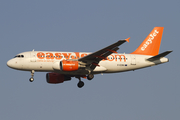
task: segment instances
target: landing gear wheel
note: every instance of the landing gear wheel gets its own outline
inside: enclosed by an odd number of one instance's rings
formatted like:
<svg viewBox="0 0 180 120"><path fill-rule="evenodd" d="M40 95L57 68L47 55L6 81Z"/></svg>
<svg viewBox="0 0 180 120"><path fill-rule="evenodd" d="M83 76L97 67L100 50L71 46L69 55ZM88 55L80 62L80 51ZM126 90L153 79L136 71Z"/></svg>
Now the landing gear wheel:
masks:
<svg viewBox="0 0 180 120"><path fill-rule="evenodd" d="M32 70L31 73L31 78L28 80L31 82L35 81L34 80L33 76L34 78L34 72L36 71Z"/></svg>
<svg viewBox="0 0 180 120"><path fill-rule="evenodd" d="M81 88L84 86L84 82L83 81L79 81L77 85L80 89Z"/></svg>
<svg viewBox="0 0 180 120"><path fill-rule="evenodd" d="M31 82L35 81L33 80L35 79L31 77L29 80Z"/></svg>
<svg viewBox="0 0 180 120"><path fill-rule="evenodd" d="M88 80L92 80L94 77L94 75L93 74L89 74L87 77Z"/></svg>

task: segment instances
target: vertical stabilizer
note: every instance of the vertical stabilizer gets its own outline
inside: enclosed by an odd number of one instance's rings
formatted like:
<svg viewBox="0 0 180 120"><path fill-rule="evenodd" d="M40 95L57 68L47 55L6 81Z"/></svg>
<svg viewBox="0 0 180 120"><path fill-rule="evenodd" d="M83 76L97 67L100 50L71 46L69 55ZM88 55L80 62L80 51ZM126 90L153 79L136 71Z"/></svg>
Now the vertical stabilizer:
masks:
<svg viewBox="0 0 180 120"><path fill-rule="evenodd" d="M145 55L149 55L153 56L158 55L160 47L161 41L162 36L164 27L154 27L154 28L146 38L137 49L133 52L130 54L138 54Z"/></svg>

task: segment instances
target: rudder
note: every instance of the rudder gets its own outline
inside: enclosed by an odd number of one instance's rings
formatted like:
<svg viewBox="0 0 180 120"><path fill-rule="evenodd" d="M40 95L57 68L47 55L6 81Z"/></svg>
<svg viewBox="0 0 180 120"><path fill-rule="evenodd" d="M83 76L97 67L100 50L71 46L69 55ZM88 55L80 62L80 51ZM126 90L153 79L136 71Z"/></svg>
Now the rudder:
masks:
<svg viewBox="0 0 180 120"><path fill-rule="evenodd" d="M161 41L162 36L164 27L154 27L154 28L146 38L135 51L130 54L135 54L148 55L153 56L158 55L160 47Z"/></svg>

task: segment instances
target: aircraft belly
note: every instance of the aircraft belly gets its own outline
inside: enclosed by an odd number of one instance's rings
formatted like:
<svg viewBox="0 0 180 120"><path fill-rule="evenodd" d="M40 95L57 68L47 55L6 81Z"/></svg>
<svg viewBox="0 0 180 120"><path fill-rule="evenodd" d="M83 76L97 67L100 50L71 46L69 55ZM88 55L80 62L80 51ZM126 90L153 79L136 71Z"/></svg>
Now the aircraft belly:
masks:
<svg viewBox="0 0 180 120"><path fill-rule="evenodd" d="M104 67L102 66L98 66L92 71L95 72L103 72L108 70Z"/></svg>
<svg viewBox="0 0 180 120"><path fill-rule="evenodd" d="M89 74L89 71L80 69L79 70L73 71L62 71L56 70L52 72L62 73L61 74L74 75L84 75Z"/></svg>
<svg viewBox="0 0 180 120"><path fill-rule="evenodd" d="M29 70L42 71L53 71L52 67L52 63L38 62L25 62L27 63L23 65L23 70Z"/></svg>

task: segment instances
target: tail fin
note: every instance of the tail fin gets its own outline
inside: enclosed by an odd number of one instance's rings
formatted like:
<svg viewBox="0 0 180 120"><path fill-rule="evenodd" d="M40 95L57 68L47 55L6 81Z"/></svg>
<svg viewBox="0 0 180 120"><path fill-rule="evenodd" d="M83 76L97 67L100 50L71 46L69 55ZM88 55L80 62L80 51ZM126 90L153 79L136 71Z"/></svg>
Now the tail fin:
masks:
<svg viewBox="0 0 180 120"><path fill-rule="evenodd" d="M161 41L162 36L164 27L154 27L154 28L146 38L137 49L133 52L130 54L138 54L145 55L149 55L153 56L158 55L160 47Z"/></svg>

